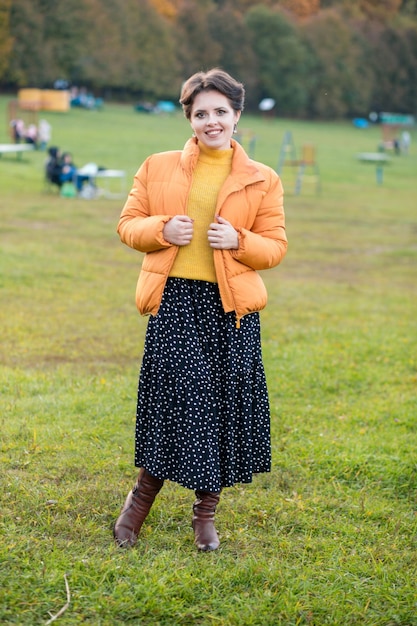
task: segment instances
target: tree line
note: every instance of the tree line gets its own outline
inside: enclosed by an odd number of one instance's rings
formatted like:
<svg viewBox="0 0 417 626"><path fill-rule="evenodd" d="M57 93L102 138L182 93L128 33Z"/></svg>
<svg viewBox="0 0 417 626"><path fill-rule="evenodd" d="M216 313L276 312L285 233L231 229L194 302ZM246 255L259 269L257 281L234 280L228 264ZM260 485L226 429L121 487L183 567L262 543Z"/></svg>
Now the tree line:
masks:
<svg viewBox="0 0 417 626"><path fill-rule="evenodd" d="M247 109L256 111L262 98L274 98L278 115L313 119L318 118L328 119L362 115L381 110L415 114L417 109L417 0L267 0L263 2L248 0L64 0L0 0L0 86L4 88L37 87L50 88L57 79L63 79L74 85L83 86L105 97L155 101L159 99L177 100L182 81L196 71L216 66L222 67L244 83L247 90Z"/></svg>

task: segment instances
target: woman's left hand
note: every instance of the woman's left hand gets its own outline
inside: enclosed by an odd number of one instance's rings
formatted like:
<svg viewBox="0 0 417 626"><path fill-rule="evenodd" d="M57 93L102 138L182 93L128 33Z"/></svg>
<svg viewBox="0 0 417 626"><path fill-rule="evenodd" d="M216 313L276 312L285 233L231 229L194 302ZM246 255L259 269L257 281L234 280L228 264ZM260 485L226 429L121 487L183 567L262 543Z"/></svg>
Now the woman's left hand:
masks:
<svg viewBox="0 0 417 626"><path fill-rule="evenodd" d="M229 221L219 216L216 216L217 222L210 224L208 232L208 240L211 247L217 249L238 249L239 245L238 233Z"/></svg>

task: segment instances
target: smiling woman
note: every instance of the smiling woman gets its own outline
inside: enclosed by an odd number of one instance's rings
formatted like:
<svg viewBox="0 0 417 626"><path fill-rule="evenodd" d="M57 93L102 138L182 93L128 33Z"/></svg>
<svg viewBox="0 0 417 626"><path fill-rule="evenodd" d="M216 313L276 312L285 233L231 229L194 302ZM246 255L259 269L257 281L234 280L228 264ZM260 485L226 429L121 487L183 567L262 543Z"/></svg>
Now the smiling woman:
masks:
<svg viewBox="0 0 417 626"><path fill-rule="evenodd" d="M194 133L182 151L163 152L148 157L138 171L120 218L118 230L122 242L145 254L137 288L137 307L142 314L150 314L139 381L137 409L135 463L141 471L114 527L114 536L118 546L127 547L136 543L141 527L166 478L196 492L192 524L198 549L209 552L220 545L213 519L221 490L236 483L251 483L254 474L271 470L269 403L261 354L259 312L266 304L266 289L257 271L280 264L287 247L284 218L282 185L278 176L271 168L250 160L241 146L232 137L243 108L244 86L220 69L193 75L184 85L180 101Z"/></svg>
<svg viewBox="0 0 417 626"><path fill-rule="evenodd" d="M236 133L237 123L240 117L240 111L234 111L230 105L227 97L216 91L209 91L198 94L195 99L191 120L191 125L195 135L199 141L212 148L220 150L225 150L230 148L230 141L232 133Z"/></svg>

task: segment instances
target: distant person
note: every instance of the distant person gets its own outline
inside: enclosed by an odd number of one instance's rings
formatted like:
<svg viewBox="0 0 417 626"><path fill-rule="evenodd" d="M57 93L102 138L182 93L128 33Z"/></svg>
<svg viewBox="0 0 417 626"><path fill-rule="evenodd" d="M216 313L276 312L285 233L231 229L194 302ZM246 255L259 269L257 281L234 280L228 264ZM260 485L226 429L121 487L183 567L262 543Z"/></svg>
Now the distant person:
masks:
<svg viewBox="0 0 417 626"><path fill-rule="evenodd" d="M13 135L13 139L15 143L20 143L21 140L24 140L26 131L24 122L22 119L18 118L19 119L13 119L10 124L12 128Z"/></svg>
<svg viewBox="0 0 417 626"><path fill-rule="evenodd" d="M192 75L183 85L180 101L194 133L183 149L150 155L138 170L118 224L118 232L123 243L145 254L137 288L137 305L141 314L149 314L138 392L136 430L135 465L140 468L136 483L127 498L114 528L115 540L120 547L133 546L155 498L167 478L195 492L192 521L195 545L202 551L216 550L220 542L213 520L222 489L237 483L251 483L254 474L271 471L269 402L261 353L259 311L266 306L267 292L258 271L277 266L285 255L287 246L284 218L282 185L279 177L271 168L250 159L240 144L233 139L244 105L244 86L224 71L213 69Z"/></svg>
<svg viewBox="0 0 417 626"><path fill-rule="evenodd" d="M51 146L48 150L48 158L46 164L46 179L51 183L56 185L61 188L62 185L61 177L62 167L62 163L61 156L59 148L55 146Z"/></svg>
<svg viewBox="0 0 417 626"><path fill-rule="evenodd" d="M406 130L402 132L401 137L400 144L401 150L406 156L409 152L410 147L411 143L411 135L409 131Z"/></svg>
<svg viewBox="0 0 417 626"><path fill-rule="evenodd" d="M51 140L52 131L52 127L45 119L41 119L39 123L38 134L39 149L43 151L46 149Z"/></svg>
<svg viewBox="0 0 417 626"><path fill-rule="evenodd" d="M81 192L84 184L87 180L91 182L91 175L79 173L79 172L75 164L74 165L72 154L68 152L64 152L62 156L61 165L61 184L67 182L71 182L75 185L77 192Z"/></svg>
<svg viewBox="0 0 417 626"><path fill-rule="evenodd" d="M76 171L76 167L73 161L72 154L68 152L63 152L61 159L61 170L60 179L62 184L66 182L75 182Z"/></svg>
<svg viewBox="0 0 417 626"><path fill-rule="evenodd" d="M26 130L25 135L25 139L26 143L31 144L37 147L38 141L38 130L36 125L32 123L33 124L30 124Z"/></svg>

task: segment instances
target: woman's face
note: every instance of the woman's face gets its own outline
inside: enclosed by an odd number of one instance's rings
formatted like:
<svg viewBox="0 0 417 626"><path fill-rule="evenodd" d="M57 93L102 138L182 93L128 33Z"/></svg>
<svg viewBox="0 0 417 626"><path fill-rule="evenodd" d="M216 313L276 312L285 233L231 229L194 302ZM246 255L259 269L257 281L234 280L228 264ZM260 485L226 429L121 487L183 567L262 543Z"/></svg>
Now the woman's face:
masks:
<svg viewBox="0 0 417 626"><path fill-rule="evenodd" d="M191 126L198 140L210 148L222 150L230 148L230 140L232 136L234 127L240 117L240 111L235 111L231 106L227 97L218 91L211 90L201 92L196 96L192 107L190 120Z"/></svg>

